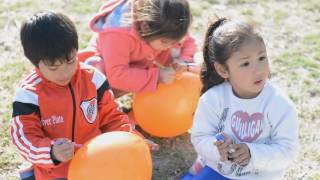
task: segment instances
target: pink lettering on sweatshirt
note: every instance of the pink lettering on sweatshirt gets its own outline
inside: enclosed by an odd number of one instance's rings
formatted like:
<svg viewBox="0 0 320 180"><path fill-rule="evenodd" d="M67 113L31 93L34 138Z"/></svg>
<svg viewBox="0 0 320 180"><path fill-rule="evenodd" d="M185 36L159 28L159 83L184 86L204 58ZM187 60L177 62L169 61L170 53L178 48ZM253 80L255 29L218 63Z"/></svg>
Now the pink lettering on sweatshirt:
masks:
<svg viewBox="0 0 320 180"><path fill-rule="evenodd" d="M236 111L231 117L231 127L233 132L237 138L243 142L252 142L256 140L262 132L262 128L263 114L259 112L252 114L251 116L246 112L240 111Z"/></svg>

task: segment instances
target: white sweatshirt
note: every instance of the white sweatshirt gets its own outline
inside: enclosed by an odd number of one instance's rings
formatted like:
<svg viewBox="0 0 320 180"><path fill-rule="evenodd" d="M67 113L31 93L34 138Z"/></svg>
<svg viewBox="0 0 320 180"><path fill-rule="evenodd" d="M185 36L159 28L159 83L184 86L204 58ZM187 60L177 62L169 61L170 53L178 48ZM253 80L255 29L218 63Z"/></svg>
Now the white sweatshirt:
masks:
<svg viewBox="0 0 320 180"><path fill-rule="evenodd" d="M298 121L296 109L291 101L269 82L265 84L264 88L258 96L252 99L242 99L235 96L231 86L227 81L210 89L201 96L195 115L192 129L191 140L197 152L204 161L206 165L219 172L218 164L220 157L218 150L214 144L215 140L215 135L219 132L224 132L232 138L236 144L242 142L246 143L250 149L251 157L249 164L244 167L237 165L233 172L225 177L233 179L248 179L257 180L264 179L268 180L281 179L287 166L293 161L297 154L299 145L298 134Z"/></svg>

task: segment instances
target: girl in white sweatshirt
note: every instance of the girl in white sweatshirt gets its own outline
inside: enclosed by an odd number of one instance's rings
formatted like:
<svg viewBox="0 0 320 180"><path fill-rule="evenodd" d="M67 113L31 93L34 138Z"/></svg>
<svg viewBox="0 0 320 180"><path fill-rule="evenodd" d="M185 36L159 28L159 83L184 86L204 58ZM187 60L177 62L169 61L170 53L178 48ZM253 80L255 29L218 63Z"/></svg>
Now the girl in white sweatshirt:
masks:
<svg viewBox="0 0 320 180"><path fill-rule="evenodd" d="M274 86L268 79L270 74L269 63L263 38L259 35L251 24L245 21L221 18L210 25L206 34L204 50L204 64L201 76L203 85L202 94L194 118L191 136L191 140L202 162L202 166L195 164L193 171L185 175L182 179L208 180L213 179L250 179L259 180L264 179L268 180L281 179L287 166L293 161L298 151L298 122L297 113L293 103ZM219 141L215 138L217 134L224 135L224 141Z"/></svg>

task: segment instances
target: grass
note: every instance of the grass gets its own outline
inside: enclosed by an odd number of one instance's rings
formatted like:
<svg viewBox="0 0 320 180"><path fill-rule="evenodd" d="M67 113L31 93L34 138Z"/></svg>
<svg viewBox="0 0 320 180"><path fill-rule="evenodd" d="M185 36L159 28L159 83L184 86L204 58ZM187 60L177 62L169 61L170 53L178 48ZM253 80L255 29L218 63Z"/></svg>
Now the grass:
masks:
<svg viewBox="0 0 320 180"><path fill-rule="evenodd" d="M0 71L2 75L0 76L1 88L0 86L1 92L1 97L2 101L8 103L0 103L0 109L1 115L0 122L1 126L0 127L1 137L2 137L0 142L1 146L0 151L0 177L4 172L8 172L13 170L18 169L22 162L22 158L16 154L16 149L12 146L10 134L9 120L11 119L11 109L12 109L11 105L12 99L15 88L14 88L17 83L24 73L25 74L28 70L28 64L20 62L15 62L11 63L8 63L0 67ZM4 176L8 179L10 177Z"/></svg>
<svg viewBox="0 0 320 180"><path fill-rule="evenodd" d="M250 9L248 8L246 9L241 10L241 13L242 15L252 17L254 12Z"/></svg>
<svg viewBox="0 0 320 180"><path fill-rule="evenodd" d="M281 25L281 24L285 19L286 17L287 19L288 15L289 11L288 13L285 9L276 9L273 11L273 15L272 17L277 25Z"/></svg>
<svg viewBox="0 0 320 180"><path fill-rule="evenodd" d="M298 158L292 166L286 172L285 179L311 179L320 180L320 144L320 134L319 130L320 126L320 37L320 5L318 0L285 0L281 1L271 0L220 0L189 0L194 18L191 33L196 37L200 52L204 34L208 23L213 15L237 17L241 15L253 18L262 25L261 32L267 43L269 57L272 61L272 80L282 88L294 100L299 113L301 150ZM80 42L80 49L84 48L92 35L88 27L88 22L91 16L96 12L102 1L94 0L89 1L83 0L74 1L60 0L48 0L44 3L39 0L0 0L0 73L0 98L2 102L0 106L0 134L1 138L0 145L0 179L13 180L17 179L18 170L28 165L17 153L15 147L11 144L10 131L11 103L17 83L32 67L23 56L19 41L19 29L21 22L39 10L46 9L66 13L75 23L79 32ZM153 179L158 180L165 180L178 179L189 168L195 157L195 153L190 143L189 137L187 133L176 138L164 138L149 137L161 146L160 151L153 153L153 162L154 166ZM131 99L120 100L126 103Z"/></svg>
<svg viewBox="0 0 320 180"><path fill-rule="evenodd" d="M319 13L320 11L320 5L318 1L316 0L308 0L308 3L301 3L303 4L303 8L308 11L311 11L315 13ZM303 0L299 0L301 1Z"/></svg>

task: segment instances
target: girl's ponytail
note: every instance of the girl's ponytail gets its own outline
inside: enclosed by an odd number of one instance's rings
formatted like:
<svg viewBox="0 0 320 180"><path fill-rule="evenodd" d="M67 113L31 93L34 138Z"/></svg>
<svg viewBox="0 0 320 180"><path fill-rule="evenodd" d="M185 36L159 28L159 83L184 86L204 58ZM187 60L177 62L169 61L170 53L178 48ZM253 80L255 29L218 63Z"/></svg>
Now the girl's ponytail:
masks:
<svg viewBox="0 0 320 180"><path fill-rule="evenodd" d="M214 43L213 34L216 29L226 21L226 18L220 18L215 22L210 25L206 33L204 45L203 49L203 53L204 63L201 70L201 79L203 86L201 92L201 94L205 93L207 90L216 85L220 84L225 81L224 80L216 71L214 67L214 63L218 61L215 58L214 47Z"/></svg>

